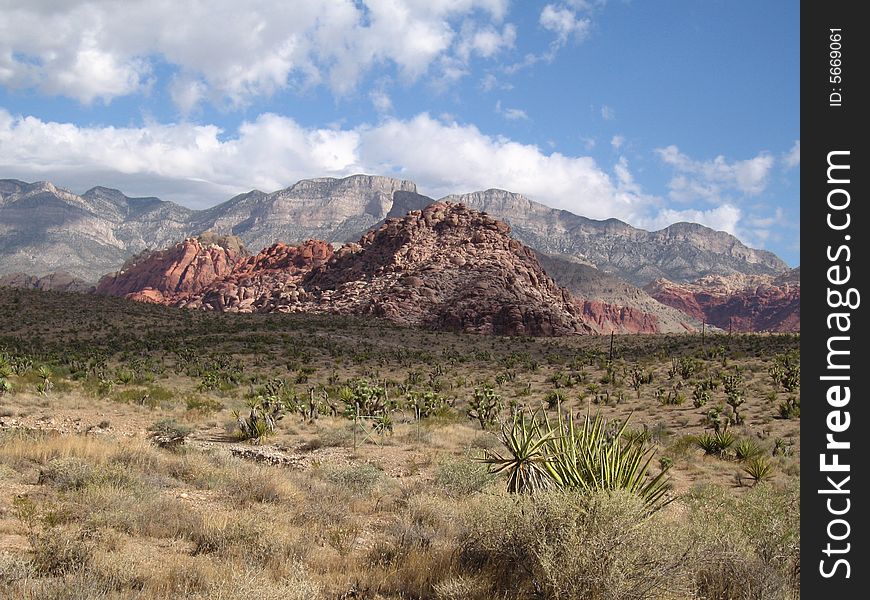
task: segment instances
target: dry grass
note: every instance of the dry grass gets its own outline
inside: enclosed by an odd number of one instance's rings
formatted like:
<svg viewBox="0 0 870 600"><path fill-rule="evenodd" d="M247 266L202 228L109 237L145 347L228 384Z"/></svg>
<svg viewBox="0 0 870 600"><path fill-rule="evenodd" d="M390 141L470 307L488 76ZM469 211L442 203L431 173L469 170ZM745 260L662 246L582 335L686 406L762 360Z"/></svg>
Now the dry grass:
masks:
<svg viewBox="0 0 870 600"><path fill-rule="evenodd" d="M609 598L669 600L711 598L785 600L796 589L800 420L777 418L777 406L788 394L774 388L767 371L775 355L796 349L798 340L787 336L708 336L706 348L693 336L618 337L613 364L607 364L607 340L594 338L549 340L489 338L401 329L377 322L285 315L262 317L196 314L106 299L0 290L0 321L14 323L0 340L0 356L30 357L34 368L9 377L14 389L0 400L0 598L173 599L353 598L443 600ZM628 419L670 463L678 499L648 519L631 497L553 495L514 498L472 458L501 444L493 431L484 431L464 414L472 390L483 382L492 384L506 406L537 408L555 391L565 409L601 411L607 419ZM404 406L393 412L393 434L355 433L351 422L323 407L315 421L291 411L258 446L235 438L233 410L242 410L275 379L302 400L323 394L340 409L339 388L357 377L386 385L391 399L403 399L403 389L436 390L455 406L418 423ZM744 424L729 427L739 440L751 440L775 466L772 481L752 488L737 458L706 456L693 439L711 426L706 412L726 402L721 384L704 407L692 406L692 390L697 381L739 371L745 382ZM187 443L171 452L146 441L148 426L169 417L194 429ZM233 447L292 457L291 466L272 466L231 456ZM33 370L49 364L58 387L46 397L36 394ZM653 382L634 390L626 381L634 364L653 374ZM673 357L697 360L695 374L670 376ZM662 403L659 388L686 396L684 404ZM208 386L209 377L231 377ZM101 391L100 377L112 385ZM725 356L711 350L721 343Z"/></svg>

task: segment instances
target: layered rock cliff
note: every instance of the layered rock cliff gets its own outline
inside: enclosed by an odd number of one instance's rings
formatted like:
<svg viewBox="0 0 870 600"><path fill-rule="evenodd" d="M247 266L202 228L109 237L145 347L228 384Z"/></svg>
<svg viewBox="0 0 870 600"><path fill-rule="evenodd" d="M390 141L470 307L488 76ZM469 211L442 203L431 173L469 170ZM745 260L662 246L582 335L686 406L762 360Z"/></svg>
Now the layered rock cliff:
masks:
<svg viewBox="0 0 870 600"><path fill-rule="evenodd" d="M655 299L699 320L712 324L722 329L740 332L800 332L800 272L798 267L777 277L733 275L728 277L708 276L688 284L680 284L661 279L649 284L645 289Z"/></svg>

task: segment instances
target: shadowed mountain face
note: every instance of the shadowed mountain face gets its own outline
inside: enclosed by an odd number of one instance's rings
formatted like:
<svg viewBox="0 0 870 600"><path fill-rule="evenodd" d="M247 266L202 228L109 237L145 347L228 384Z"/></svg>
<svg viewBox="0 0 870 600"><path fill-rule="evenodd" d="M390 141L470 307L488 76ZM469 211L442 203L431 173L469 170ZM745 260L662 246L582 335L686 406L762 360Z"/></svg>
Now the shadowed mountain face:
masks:
<svg viewBox="0 0 870 600"><path fill-rule="evenodd" d="M207 210L195 211L154 198L130 198L116 190L97 187L80 196L43 182L31 184L13 180L0 180L0 273L22 272L37 276L63 270L88 281L96 281L102 274L116 270L129 258L147 249L165 248L183 239L207 231L238 236L248 248L261 248L279 241L292 245L312 238L341 243L355 239L374 226L430 204L433 199L417 194L414 183L385 177L358 175L342 179L322 178L301 181L288 188L269 194L253 190ZM694 224L683 223L650 233L616 220L597 221L550 208L519 195L497 189L445 198L485 212L510 224L515 238L543 253L579 260L640 286L662 277L677 282L693 281L705 275L758 274L778 275L788 269L784 263L769 252L749 249L733 236Z"/></svg>
<svg viewBox="0 0 870 600"><path fill-rule="evenodd" d="M89 284L82 280L74 277L67 273L59 272L39 277L29 275L22 273L11 273L0 276L0 287L9 287L49 291L73 292L86 293L94 291L94 286Z"/></svg>
<svg viewBox="0 0 870 600"><path fill-rule="evenodd" d="M703 320L722 329L740 332L800 332L800 271L799 267L777 277L733 275L728 277L707 276L689 284L679 284L665 280L658 280L645 287L646 291L657 300L699 320Z"/></svg>
<svg viewBox="0 0 870 600"><path fill-rule="evenodd" d="M538 253L538 260L547 273L560 285L566 288L577 300L584 316L600 333L678 333L699 330L702 322L692 316L657 301L643 290L619 278L577 261Z"/></svg>

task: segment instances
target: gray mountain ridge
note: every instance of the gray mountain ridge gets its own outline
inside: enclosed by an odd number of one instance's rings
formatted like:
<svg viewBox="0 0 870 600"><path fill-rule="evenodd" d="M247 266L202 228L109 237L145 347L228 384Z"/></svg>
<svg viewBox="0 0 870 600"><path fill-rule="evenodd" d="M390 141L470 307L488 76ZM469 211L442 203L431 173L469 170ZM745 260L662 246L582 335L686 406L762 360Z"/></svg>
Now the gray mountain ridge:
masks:
<svg viewBox="0 0 870 600"><path fill-rule="evenodd" d="M119 269L126 259L146 249L158 249L206 231L239 236L249 249L257 250L278 241L296 243L309 239L344 242L357 240L361 234L388 219L428 205L435 200L418 193L414 182L381 176L355 175L343 178L319 178L302 180L287 188L270 193L252 190L208 209L194 210L153 197L131 198L112 188L94 187L80 196L46 182L28 183L16 180L0 180L0 274L18 272L40 277L61 270L92 283L102 275ZM514 237L542 253L588 264L640 287L660 277L677 282L693 281L707 274L726 275L735 273L779 275L789 267L772 253L747 247L735 237L694 223L678 223L656 232L641 230L616 219L598 221L548 207L513 192L493 189L442 198L461 203L510 223Z"/></svg>

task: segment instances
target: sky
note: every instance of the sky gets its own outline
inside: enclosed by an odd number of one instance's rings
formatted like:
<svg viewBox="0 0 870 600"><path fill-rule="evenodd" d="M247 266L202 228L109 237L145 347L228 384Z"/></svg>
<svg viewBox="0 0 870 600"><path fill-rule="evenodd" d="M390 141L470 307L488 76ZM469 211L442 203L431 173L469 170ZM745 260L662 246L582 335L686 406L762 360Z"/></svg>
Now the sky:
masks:
<svg viewBox="0 0 870 600"><path fill-rule="evenodd" d="M97 185L119 188L129 196L154 195L195 208L209 207L253 188L272 192L306 178L367 173L413 180L421 193L435 197L496 187L520 193L546 205L596 219L615 218L652 231L679 221L693 221L733 234L752 247L770 249L792 266L799 265L799 3L788 0L294 0L0 0L0 178L47 180L78 193Z"/></svg>

